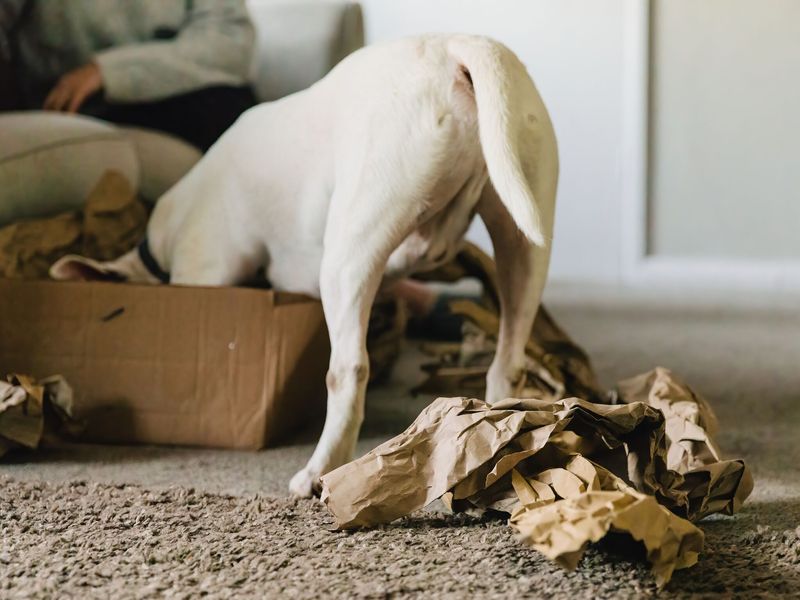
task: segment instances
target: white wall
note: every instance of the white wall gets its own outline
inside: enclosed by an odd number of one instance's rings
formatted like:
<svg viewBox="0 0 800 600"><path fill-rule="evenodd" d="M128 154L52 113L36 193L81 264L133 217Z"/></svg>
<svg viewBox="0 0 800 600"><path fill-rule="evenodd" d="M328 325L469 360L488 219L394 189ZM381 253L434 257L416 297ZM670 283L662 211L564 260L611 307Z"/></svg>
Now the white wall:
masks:
<svg viewBox="0 0 800 600"><path fill-rule="evenodd" d="M623 76L624 0L361 0L364 9L367 41L372 42L416 33L437 32L463 32L489 35L503 42L516 52L528 68L550 111L558 137L561 168L551 279L617 282L621 275L621 167L623 116Z"/></svg>

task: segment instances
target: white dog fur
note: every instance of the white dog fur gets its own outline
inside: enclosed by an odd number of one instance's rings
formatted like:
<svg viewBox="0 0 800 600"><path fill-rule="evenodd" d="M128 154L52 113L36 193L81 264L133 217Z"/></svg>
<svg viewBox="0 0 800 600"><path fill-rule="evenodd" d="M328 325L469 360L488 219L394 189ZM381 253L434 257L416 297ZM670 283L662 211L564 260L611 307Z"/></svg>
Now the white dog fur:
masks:
<svg viewBox="0 0 800 600"><path fill-rule="evenodd" d="M275 289L309 294L322 299L332 346L327 382L327 416L321 438L307 465L291 479L290 491L302 496L311 495L321 475L351 459L363 417L368 365L365 341L368 315L379 287L397 278L434 267L453 257L476 211L484 221L492 239L498 271L502 315L497 351L486 381L489 403L513 395L523 369L524 351L548 273L558 171L556 140L548 113L524 66L510 50L491 39L463 35L415 37L369 47L352 54L310 89L247 111L190 173L158 201L147 229L151 255L174 284L223 286L243 283L262 266ZM134 250L112 262L100 263L79 257L64 257L50 271L56 279L81 279L113 276L135 282L159 283Z"/></svg>

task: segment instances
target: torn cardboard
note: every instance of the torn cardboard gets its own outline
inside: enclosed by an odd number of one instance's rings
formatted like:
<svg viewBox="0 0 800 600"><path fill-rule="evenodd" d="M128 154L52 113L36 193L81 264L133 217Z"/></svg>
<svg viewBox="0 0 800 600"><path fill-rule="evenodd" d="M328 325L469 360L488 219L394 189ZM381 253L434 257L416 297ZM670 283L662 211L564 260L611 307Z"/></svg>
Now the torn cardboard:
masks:
<svg viewBox="0 0 800 600"><path fill-rule="evenodd" d="M132 285L119 283L0 280L0 364L7 371L27 373L60 373L73 385L75 417L87 423L80 440L101 442L167 444L257 449L279 440L324 411L329 344L321 303L311 298L259 289Z"/></svg>
<svg viewBox="0 0 800 600"><path fill-rule="evenodd" d="M610 531L622 531L643 542L659 583L666 583L674 569L691 565L702 548L702 534L689 522L715 512L731 513L739 508L752 489L752 478L741 461L712 460L681 434L666 436L666 423L693 413L684 403L698 397L664 369L622 383L626 403L614 405L598 404L575 398L552 401L548 399L509 399L491 406L479 400L464 398L440 398L426 408L406 431L362 457L323 476L323 500L341 528L367 527L402 517L440 498L454 510L477 512L492 510L513 514L512 525L525 540L551 558L568 567L574 566L588 543L597 541ZM669 466L668 456L680 454L671 448L677 444L693 458ZM712 416L704 402L703 419L690 417L699 428Z"/></svg>
<svg viewBox="0 0 800 600"><path fill-rule="evenodd" d="M65 426L74 432L78 430L77 425L73 418L73 391L63 377L54 376L38 381L26 375L10 375L7 381L0 381L0 457L10 450L18 447L36 449L48 433L55 433Z"/></svg>

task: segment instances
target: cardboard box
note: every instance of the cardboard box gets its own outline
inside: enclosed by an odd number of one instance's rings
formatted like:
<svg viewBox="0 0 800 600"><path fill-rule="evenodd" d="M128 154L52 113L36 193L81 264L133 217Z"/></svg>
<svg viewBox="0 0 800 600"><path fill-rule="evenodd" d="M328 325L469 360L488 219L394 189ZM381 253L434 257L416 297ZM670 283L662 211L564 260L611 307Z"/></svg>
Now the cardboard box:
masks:
<svg viewBox="0 0 800 600"><path fill-rule="evenodd" d="M63 374L76 392L76 416L86 421L85 441L167 444L256 449L274 443L324 411L325 379L330 347L320 302L302 296L248 288L210 288L94 283L0 280L0 370L41 376Z"/></svg>

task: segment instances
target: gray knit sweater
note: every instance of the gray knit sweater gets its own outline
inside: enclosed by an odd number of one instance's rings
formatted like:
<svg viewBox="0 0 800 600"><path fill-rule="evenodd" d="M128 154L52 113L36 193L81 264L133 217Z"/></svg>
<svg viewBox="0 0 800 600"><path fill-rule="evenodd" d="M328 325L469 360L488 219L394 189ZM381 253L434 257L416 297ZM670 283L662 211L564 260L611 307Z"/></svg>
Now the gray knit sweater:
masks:
<svg viewBox="0 0 800 600"><path fill-rule="evenodd" d="M0 0L0 54L5 50L13 59L27 104L42 101L61 74L94 60L101 68L105 98L112 102L141 102L152 101L214 85L242 85L246 83L253 50L254 32L243 0Z"/></svg>

